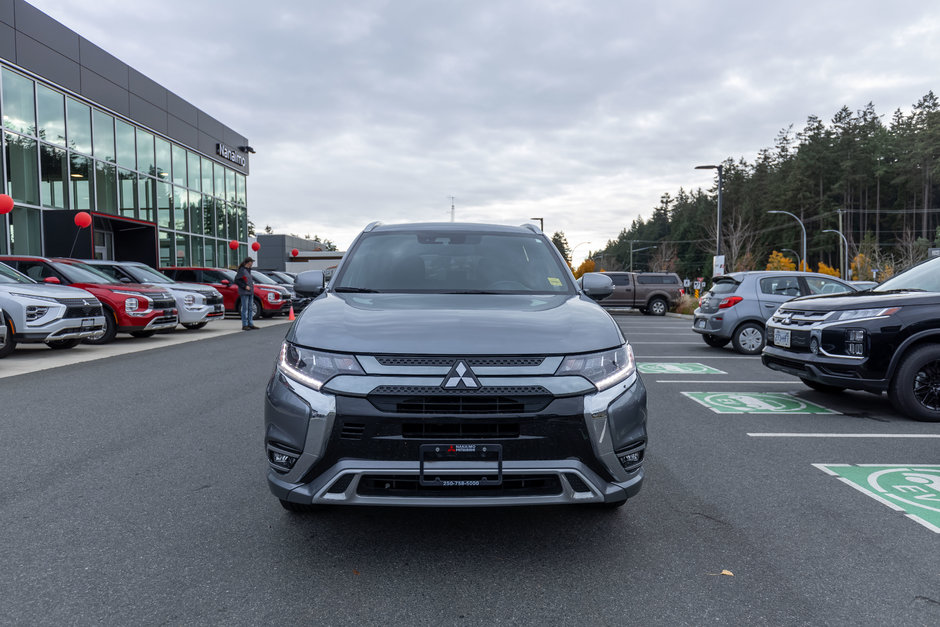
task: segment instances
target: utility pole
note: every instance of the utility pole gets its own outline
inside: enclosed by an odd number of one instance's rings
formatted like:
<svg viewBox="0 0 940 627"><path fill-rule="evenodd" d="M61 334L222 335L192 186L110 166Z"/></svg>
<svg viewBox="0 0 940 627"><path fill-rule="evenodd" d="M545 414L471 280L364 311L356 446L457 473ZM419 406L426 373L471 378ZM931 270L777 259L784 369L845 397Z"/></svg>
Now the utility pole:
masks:
<svg viewBox="0 0 940 627"><path fill-rule="evenodd" d="M455 196L449 196L452 202L451 207L451 223L455 222Z"/></svg>
<svg viewBox="0 0 940 627"><path fill-rule="evenodd" d="M847 262L848 253L847 244L847 240L843 235L843 211L841 208L837 210L838 218L838 231L841 237L839 242L840 258L840 265L843 265L842 272L842 279L851 280L851 270ZM845 242L845 249L843 252L843 242Z"/></svg>

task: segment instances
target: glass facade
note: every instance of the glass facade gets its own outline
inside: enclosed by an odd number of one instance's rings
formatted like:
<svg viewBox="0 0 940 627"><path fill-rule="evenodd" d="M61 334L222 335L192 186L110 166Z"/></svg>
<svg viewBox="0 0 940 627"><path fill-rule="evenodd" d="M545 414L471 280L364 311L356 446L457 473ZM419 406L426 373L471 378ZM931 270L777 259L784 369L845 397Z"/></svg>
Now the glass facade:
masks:
<svg viewBox="0 0 940 627"><path fill-rule="evenodd" d="M0 218L0 253L43 254L42 233L43 211L84 210L154 223L160 265L187 264L236 265L247 253L247 200L245 175L172 141L0 63L0 157L1 192L12 196L16 204L14 211ZM234 252L227 243L236 238L241 244Z"/></svg>

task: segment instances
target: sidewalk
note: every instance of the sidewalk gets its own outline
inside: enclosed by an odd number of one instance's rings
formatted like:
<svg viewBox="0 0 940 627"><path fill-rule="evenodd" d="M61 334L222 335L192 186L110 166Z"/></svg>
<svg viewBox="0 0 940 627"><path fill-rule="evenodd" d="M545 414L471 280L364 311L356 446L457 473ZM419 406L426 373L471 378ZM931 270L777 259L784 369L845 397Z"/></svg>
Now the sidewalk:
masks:
<svg viewBox="0 0 940 627"><path fill-rule="evenodd" d="M113 342L103 345L80 344L74 348L62 350L54 350L43 344L18 344L12 354L0 360L0 378L13 376L130 353L139 352L194 341L208 339L236 333L251 333L251 331L242 331L240 317L230 317L223 320L213 320L200 330L189 330L177 325L175 330L168 333L158 333L148 338L137 338L125 333L119 333ZM272 326L284 325L289 322L287 317L279 317L255 320L255 324L262 329Z"/></svg>

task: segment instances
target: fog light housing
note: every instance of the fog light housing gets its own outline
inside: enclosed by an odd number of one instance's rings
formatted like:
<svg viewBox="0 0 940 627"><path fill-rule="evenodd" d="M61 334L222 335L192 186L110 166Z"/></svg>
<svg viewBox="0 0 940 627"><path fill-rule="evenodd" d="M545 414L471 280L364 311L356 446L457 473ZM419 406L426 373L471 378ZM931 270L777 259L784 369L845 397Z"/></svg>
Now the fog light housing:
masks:
<svg viewBox="0 0 940 627"><path fill-rule="evenodd" d="M857 357L864 356L867 333L865 329L845 329L845 351L847 355Z"/></svg>
<svg viewBox="0 0 940 627"><path fill-rule="evenodd" d="M810 351L814 354L818 354L819 350L819 343L817 339L813 337L810 343Z"/></svg>
<svg viewBox="0 0 940 627"><path fill-rule="evenodd" d="M43 317L49 311L49 307L45 306L38 306L30 305L26 307L26 321L31 322L37 320Z"/></svg>
<svg viewBox="0 0 940 627"><path fill-rule="evenodd" d="M280 472L286 472L292 469L299 457L300 453L281 446L276 446L269 444L267 448L268 458L270 465L276 470Z"/></svg>
<svg viewBox="0 0 940 627"><path fill-rule="evenodd" d="M624 470L628 472L632 472L638 469L644 459L645 447L645 443L639 443L620 450L615 453Z"/></svg>

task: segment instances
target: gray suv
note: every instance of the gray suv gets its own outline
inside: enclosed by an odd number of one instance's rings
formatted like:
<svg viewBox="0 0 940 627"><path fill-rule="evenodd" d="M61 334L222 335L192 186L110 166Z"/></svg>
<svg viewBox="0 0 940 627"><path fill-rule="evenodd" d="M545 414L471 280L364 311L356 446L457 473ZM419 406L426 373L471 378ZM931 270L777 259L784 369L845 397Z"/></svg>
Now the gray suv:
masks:
<svg viewBox="0 0 940 627"><path fill-rule="evenodd" d="M105 325L105 320L101 303L95 296L85 290L66 286L40 283L0 262L0 307L5 313L3 328L4 333L0 336L0 358L5 357L14 351L17 343L44 343L52 349L70 349L85 340L102 335Z"/></svg>
<svg viewBox="0 0 940 627"><path fill-rule="evenodd" d="M828 275L809 272L791 271L746 271L714 277L712 287L702 296L699 307L693 313L693 330L702 335L703 339L709 346L722 347L731 342L737 352L748 355L759 355L765 344L765 323L781 304L799 296L819 294L836 294L857 291L854 287L845 282Z"/></svg>
<svg viewBox="0 0 940 627"><path fill-rule="evenodd" d="M390 225L371 224L356 238L327 287L322 270L299 274L295 291L316 297L293 324L284 341L265 398L265 441L270 489L288 511L306 511L320 505L473 506L569 504L621 505L640 490L646 444L646 390L637 372L632 350L612 318L594 302L613 291L609 277L587 273L578 285L550 240L538 228L446 223Z"/></svg>

